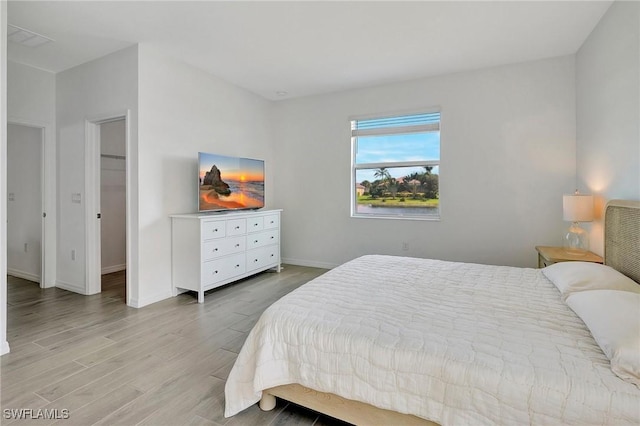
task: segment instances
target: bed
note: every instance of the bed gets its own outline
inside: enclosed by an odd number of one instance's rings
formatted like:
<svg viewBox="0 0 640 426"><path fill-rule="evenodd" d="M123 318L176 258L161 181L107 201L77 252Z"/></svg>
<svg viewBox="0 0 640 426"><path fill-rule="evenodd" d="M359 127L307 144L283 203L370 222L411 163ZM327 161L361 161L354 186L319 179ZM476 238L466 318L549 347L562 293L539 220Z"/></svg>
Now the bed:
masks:
<svg viewBox="0 0 640 426"><path fill-rule="evenodd" d="M640 342L640 202L615 201L607 204L605 223L605 266L579 262L566 262L542 270L378 255L363 256L338 267L295 290L267 309L250 333L227 380L225 391L225 416L231 416L259 401L262 409L271 409L277 396L354 424L640 424Z"/></svg>

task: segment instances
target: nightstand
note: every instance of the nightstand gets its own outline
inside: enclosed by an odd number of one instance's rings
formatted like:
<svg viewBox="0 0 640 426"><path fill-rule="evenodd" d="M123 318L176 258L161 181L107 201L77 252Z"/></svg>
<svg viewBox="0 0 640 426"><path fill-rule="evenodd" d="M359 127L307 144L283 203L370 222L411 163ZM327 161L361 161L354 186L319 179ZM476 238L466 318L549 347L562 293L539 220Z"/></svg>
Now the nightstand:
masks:
<svg viewBox="0 0 640 426"><path fill-rule="evenodd" d="M578 261L598 263L603 264L603 258L591 252L587 252L583 255L577 255L569 253L562 247L542 246L536 246L535 248L538 253L538 268L542 268L559 262L574 261Z"/></svg>

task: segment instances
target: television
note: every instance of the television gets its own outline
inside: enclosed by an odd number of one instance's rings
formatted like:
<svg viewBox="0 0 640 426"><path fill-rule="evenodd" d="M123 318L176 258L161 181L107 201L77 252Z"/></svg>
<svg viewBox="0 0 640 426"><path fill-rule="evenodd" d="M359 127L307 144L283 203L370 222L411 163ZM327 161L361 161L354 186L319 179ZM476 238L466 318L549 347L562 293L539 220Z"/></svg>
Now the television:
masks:
<svg viewBox="0 0 640 426"><path fill-rule="evenodd" d="M207 212L233 210L255 209L264 208L264 161L255 159L217 155L209 153L198 152L198 175L199 212Z"/></svg>

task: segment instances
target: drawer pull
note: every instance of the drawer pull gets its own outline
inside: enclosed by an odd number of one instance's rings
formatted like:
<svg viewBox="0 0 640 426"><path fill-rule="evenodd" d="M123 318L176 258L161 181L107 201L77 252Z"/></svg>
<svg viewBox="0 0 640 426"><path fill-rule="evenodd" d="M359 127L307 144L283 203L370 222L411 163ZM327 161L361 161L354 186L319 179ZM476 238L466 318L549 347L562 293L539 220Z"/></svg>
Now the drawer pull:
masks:
<svg viewBox="0 0 640 426"><path fill-rule="evenodd" d="M254 259L254 263L259 261L258 260L258 259Z"/></svg>
<svg viewBox="0 0 640 426"><path fill-rule="evenodd" d="M254 240L254 243L258 243L258 240Z"/></svg>
<svg viewBox="0 0 640 426"><path fill-rule="evenodd" d="M218 250L218 248L214 248L213 252L217 252Z"/></svg>
<svg viewBox="0 0 640 426"><path fill-rule="evenodd" d="M240 244L238 243L234 246L236 247L240 247Z"/></svg>
<svg viewBox="0 0 640 426"><path fill-rule="evenodd" d="M258 223L254 223L254 226L258 226Z"/></svg>
<svg viewBox="0 0 640 426"><path fill-rule="evenodd" d="M218 232L218 228L215 228L215 230L214 228L212 232Z"/></svg>
<svg viewBox="0 0 640 426"><path fill-rule="evenodd" d="M212 273L216 274L219 272L216 270Z"/></svg>
<svg viewBox="0 0 640 426"><path fill-rule="evenodd" d="M235 268L239 268L240 266L241 265L237 264L236 263Z"/></svg>
<svg viewBox="0 0 640 426"><path fill-rule="evenodd" d="M274 223L273 219L271 222L270 220L270 224L274 224Z"/></svg>
<svg viewBox="0 0 640 426"><path fill-rule="evenodd" d="M274 254L271 254L271 257L274 257Z"/></svg>
<svg viewBox="0 0 640 426"><path fill-rule="evenodd" d="M241 228L238 226L236 226L235 229L238 230Z"/></svg>
<svg viewBox="0 0 640 426"><path fill-rule="evenodd" d="M274 238L274 236L272 236L269 238L273 240Z"/></svg>

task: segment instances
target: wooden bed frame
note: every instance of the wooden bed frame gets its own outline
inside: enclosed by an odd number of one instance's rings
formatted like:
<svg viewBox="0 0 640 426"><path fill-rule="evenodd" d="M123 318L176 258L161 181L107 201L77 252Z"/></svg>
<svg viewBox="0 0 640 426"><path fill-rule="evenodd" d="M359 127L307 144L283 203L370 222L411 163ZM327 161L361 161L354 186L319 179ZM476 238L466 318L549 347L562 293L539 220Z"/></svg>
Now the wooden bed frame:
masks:
<svg viewBox="0 0 640 426"><path fill-rule="evenodd" d="M437 426L437 424L415 416L379 408L362 402L346 399L334 394L321 392L294 383L264 390L259 405L262 410L269 411L275 407L277 397L344 421L354 424L371 425Z"/></svg>
<svg viewBox="0 0 640 426"><path fill-rule="evenodd" d="M358 425L409 425L438 426L436 423L411 415L383 409L362 402L346 399L334 394L321 392L293 383L263 390L262 397L259 403L260 408L265 411L272 410L275 406L277 397L344 421ZM640 284L640 201L612 200L605 206L605 234L604 263L625 274Z"/></svg>

